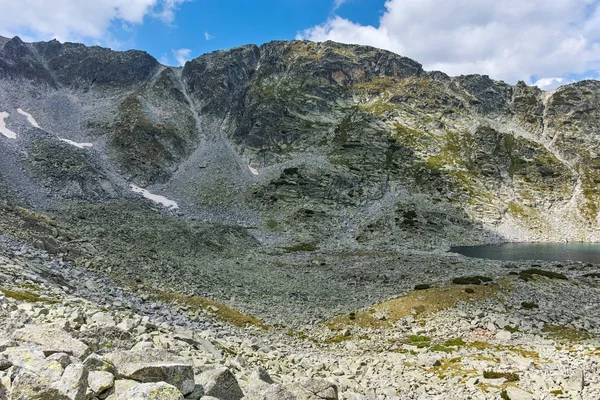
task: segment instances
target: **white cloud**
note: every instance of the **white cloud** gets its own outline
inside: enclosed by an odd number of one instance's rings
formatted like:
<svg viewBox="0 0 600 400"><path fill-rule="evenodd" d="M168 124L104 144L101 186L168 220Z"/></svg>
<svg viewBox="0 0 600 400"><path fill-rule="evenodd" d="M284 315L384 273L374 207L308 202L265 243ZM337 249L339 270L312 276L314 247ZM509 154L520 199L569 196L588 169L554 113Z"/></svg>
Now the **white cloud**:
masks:
<svg viewBox="0 0 600 400"><path fill-rule="evenodd" d="M216 38L212 35L206 31L205 30L204 35L206 40L208 41Z"/></svg>
<svg viewBox="0 0 600 400"><path fill-rule="evenodd" d="M143 23L145 16L151 16L160 19L166 23L173 23L175 12L182 3L189 0L104 0L100 1L90 0L0 0L0 35L7 36L12 36L16 34L36 40L45 40L56 38L62 41L70 40L77 41L95 41L107 39L109 29L112 23L117 22L126 27Z"/></svg>
<svg viewBox="0 0 600 400"><path fill-rule="evenodd" d="M159 59L158 61L163 65L169 65L169 60L167 54L163 54Z"/></svg>
<svg viewBox="0 0 600 400"><path fill-rule="evenodd" d="M334 0L334 6L333 10L334 12L340 8L347 0Z"/></svg>
<svg viewBox="0 0 600 400"><path fill-rule="evenodd" d="M178 64L178 65L183 66L186 62L190 60L192 50L190 49L183 48L176 50L172 50L173 54L174 57Z"/></svg>
<svg viewBox="0 0 600 400"><path fill-rule="evenodd" d="M565 79L563 78L557 77L553 77L551 78L545 78L539 79L533 83L536 86L543 90L551 90L555 89L563 84L567 83Z"/></svg>
<svg viewBox="0 0 600 400"><path fill-rule="evenodd" d="M324 23L299 33L297 38L318 41L331 40L348 43L365 44L387 49L419 61L429 70L440 70L453 75L476 73L485 74L514 83L518 80L530 81L531 76L554 77L600 69L600 9L598 0L423 0L389 0L384 4L386 9L377 26L364 26L335 15Z"/></svg>

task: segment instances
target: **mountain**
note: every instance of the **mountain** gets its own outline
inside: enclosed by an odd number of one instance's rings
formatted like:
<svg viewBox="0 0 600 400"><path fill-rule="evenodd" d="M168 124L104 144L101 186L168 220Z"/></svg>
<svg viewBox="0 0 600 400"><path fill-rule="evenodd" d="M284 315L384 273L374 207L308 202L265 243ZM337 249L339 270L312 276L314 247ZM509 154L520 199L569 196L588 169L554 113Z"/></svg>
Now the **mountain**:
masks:
<svg viewBox="0 0 600 400"><path fill-rule="evenodd" d="M164 66L142 51L121 52L71 43L47 42L25 43L17 37L0 39L0 114L4 117L0 139L0 186L3 198L39 210L82 204L93 206L140 197L140 193L177 212L179 217L247 228L261 243L302 248L443 248L449 245L504 241L599 241L600 160L598 129L600 118L600 81L586 80L546 92L520 82L514 86L479 75L452 77L438 71L425 71L419 63L390 52L365 46L278 40L260 46L250 45L203 55L179 68Z"/></svg>

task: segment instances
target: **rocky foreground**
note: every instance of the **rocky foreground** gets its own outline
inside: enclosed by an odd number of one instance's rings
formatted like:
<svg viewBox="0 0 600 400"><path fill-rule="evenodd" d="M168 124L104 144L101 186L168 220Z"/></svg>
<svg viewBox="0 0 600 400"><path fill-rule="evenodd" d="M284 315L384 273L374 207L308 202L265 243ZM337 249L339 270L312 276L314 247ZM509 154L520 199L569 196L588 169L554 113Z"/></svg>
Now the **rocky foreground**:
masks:
<svg viewBox="0 0 600 400"><path fill-rule="evenodd" d="M283 326L269 326L257 320L216 304L187 302L182 298L168 298L143 284L125 289L66 261L3 236L0 241L0 317L0 399L365 399L600 399L600 319L596 311L600 300L599 272L594 266L580 264L527 266L507 265L505 278L471 277L442 287L422 288L366 309L292 330Z"/></svg>

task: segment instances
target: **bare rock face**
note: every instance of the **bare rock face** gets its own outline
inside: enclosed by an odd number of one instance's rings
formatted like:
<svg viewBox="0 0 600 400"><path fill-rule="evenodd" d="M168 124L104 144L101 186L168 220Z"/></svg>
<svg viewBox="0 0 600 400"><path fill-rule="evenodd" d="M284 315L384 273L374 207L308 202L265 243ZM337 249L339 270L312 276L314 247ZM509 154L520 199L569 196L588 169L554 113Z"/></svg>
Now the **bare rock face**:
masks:
<svg viewBox="0 0 600 400"><path fill-rule="evenodd" d="M135 351L124 351L107 354L106 359L110 361L115 367L118 378L124 378L146 383L151 382L165 382L174 386L185 395L192 392L195 388L193 367L191 363L164 350L152 349Z"/></svg>
<svg viewBox="0 0 600 400"><path fill-rule="evenodd" d="M40 350L47 356L56 353L65 353L80 358L85 358L89 352L88 346L72 337L64 330L35 325L28 325L21 329L17 330L13 333L13 339L21 343L29 345L33 348Z"/></svg>
<svg viewBox="0 0 600 400"><path fill-rule="evenodd" d="M157 382L155 383L145 383L136 385L126 391L115 399L117 400L183 400L184 398L180 391L175 387L164 382Z"/></svg>
<svg viewBox="0 0 600 400"><path fill-rule="evenodd" d="M513 86L481 75L450 77L439 71L427 72L414 60L376 48L327 42L275 41L258 46L249 45L203 55L179 69L161 66L152 56L140 51L119 52L71 43L48 42L25 43L17 37L3 40L0 49L0 107L19 136L15 148L2 138L1 183L4 195L41 205L45 200L82 200L94 203L130 197L129 181L141 187L154 186L177 196L187 211L218 209L216 220L237 221L239 213L264 234L293 247L318 241L321 247L333 247L342 239L347 246L431 248L427 243L471 244L494 240L527 241L543 240L598 241L600 162L596 133L600 114L600 83L590 80L564 86L550 93L519 83ZM17 109L23 106L45 119L37 128L19 119ZM78 148L56 138L92 143L92 148ZM32 97L22 84L36 86L38 95Z"/></svg>
<svg viewBox="0 0 600 400"><path fill-rule="evenodd" d="M221 400L239 400L244 397L244 395L235 377L228 368L223 367L203 372L197 379L204 389L205 395L215 397Z"/></svg>

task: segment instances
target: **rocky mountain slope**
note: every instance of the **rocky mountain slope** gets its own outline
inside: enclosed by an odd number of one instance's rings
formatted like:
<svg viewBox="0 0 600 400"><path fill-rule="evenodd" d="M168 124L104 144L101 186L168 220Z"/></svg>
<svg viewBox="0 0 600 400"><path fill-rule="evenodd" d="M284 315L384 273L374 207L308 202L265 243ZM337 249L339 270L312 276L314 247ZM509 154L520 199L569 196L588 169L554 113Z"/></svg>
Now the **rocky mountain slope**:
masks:
<svg viewBox="0 0 600 400"><path fill-rule="evenodd" d="M142 283L125 287L53 254L37 249L4 234L0 237L0 399L125 400L217 399L222 400L332 400L477 399L486 400L597 399L600 395L600 341L600 321L594 312L600 299L600 269L578 263L531 265L524 263L503 267L494 263L481 263L479 271L483 276L417 290L362 311L352 312L321 323L289 327L267 324L205 299L162 292Z"/></svg>
<svg viewBox="0 0 600 400"><path fill-rule="evenodd" d="M119 52L58 41L34 43L0 37L0 292L0 399L56 398L61 399L270 399L597 399L600 395L598 376L600 322L594 312L600 299L598 265L578 263L509 263L465 258L445 251L449 245L514 240L598 240L598 132L600 83L587 80L546 93L522 83L512 86L479 75L455 77L425 70L415 61L371 47L293 41L251 45L204 55L179 68L167 67L140 51Z"/></svg>
<svg viewBox="0 0 600 400"><path fill-rule="evenodd" d="M354 248L442 247L453 244L508 240L598 240L598 196L596 185L600 181L597 133L600 85L597 81L581 81L547 93L522 83L512 86L478 75L450 77L440 72L427 72L413 60L371 47L295 41L251 45L204 55L179 68L164 67L149 55L138 51L117 52L101 48L53 41L27 44L17 38L0 40L0 109L3 113L4 133L1 137L0 183L4 193L35 208L67 204L61 200L98 202L135 197L130 184L139 192L164 196L161 203L192 218L256 228L255 236L266 243Z"/></svg>

